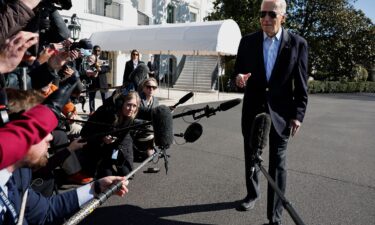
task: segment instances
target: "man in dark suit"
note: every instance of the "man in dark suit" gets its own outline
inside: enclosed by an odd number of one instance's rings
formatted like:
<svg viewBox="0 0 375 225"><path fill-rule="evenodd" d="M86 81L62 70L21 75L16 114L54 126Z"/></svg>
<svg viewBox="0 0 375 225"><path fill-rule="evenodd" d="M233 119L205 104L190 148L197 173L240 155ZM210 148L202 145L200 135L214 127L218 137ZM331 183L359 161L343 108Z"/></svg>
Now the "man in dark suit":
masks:
<svg viewBox="0 0 375 225"><path fill-rule="evenodd" d="M47 164L47 152L49 143L52 139L52 135L48 134L41 142L32 146L25 157L16 163L0 171L0 224L16 224L18 220L23 220L23 224L61 224L63 218L70 215L78 210L84 204L98 194L106 189L115 182L122 182L122 186L117 194L122 196L128 191L126 187L127 183L124 177L116 177L112 176L106 177L81 187L75 190L70 191L47 198L36 192L30 187L31 175L31 168L36 169Z"/></svg>
<svg viewBox="0 0 375 225"><path fill-rule="evenodd" d="M144 62L139 60L139 52L135 49L131 51L131 58L130 60L126 62L123 78L123 86L126 87L131 83L132 83L130 75L133 71L140 63L144 63Z"/></svg>
<svg viewBox="0 0 375 225"><path fill-rule="evenodd" d="M92 83L91 84L88 89L89 93L89 104L90 114L92 114L95 110L95 100L96 92L99 90L102 100L103 104L108 95L108 86L106 73L108 73L111 69L109 65L104 65L102 60L98 57L100 57L101 50L99 46L95 45L93 48L93 52L89 59L91 66L91 70L87 71L86 72Z"/></svg>
<svg viewBox="0 0 375 225"><path fill-rule="evenodd" d="M286 186L286 152L289 135L294 136L300 128L305 114L307 103L307 70L308 48L306 41L301 37L291 33L281 26L285 21L286 5L285 0L263 0L261 5L260 20L262 31L257 32L244 36L240 42L233 76L236 80L236 85L245 89L242 113L242 131L244 139L244 144L246 179L247 195L240 207L241 210L248 210L254 207L256 200L260 198L259 181L259 167L250 179L252 149L250 147L250 134L253 121L257 114L264 112L270 115L272 123L269 138L269 173L284 194ZM281 225L282 204L279 197L275 193L271 186L268 187L267 215L270 225Z"/></svg>

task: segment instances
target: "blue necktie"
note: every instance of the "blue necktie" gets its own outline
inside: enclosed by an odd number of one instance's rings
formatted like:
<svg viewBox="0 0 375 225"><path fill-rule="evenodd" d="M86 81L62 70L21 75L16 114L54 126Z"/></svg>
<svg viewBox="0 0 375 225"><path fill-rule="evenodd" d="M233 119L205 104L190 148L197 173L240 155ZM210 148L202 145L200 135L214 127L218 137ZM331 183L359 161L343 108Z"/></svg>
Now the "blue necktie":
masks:
<svg viewBox="0 0 375 225"><path fill-rule="evenodd" d="M268 82L271 76L272 72L276 59L277 54L276 47L276 42L275 38L271 38L267 37L267 41L269 44L269 46L267 54L267 58L266 71L267 80Z"/></svg>

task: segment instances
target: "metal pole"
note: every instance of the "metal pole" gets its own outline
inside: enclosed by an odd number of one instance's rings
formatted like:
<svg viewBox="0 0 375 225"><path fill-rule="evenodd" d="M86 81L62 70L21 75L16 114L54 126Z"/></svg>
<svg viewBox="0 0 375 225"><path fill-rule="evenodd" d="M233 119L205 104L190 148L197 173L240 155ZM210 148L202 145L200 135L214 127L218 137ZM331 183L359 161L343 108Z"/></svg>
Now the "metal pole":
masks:
<svg viewBox="0 0 375 225"><path fill-rule="evenodd" d="M218 52L218 60L217 64L218 68L218 78L217 76L218 84L218 99L219 101L220 91L220 78L221 68L220 64L221 66L220 61L220 55Z"/></svg>
<svg viewBox="0 0 375 225"><path fill-rule="evenodd" d="M22 67L22 80L23 84L22 86L23 90L27 90L27 67Z"/></svg>
<svg viewBox="0 0 375 225"><path fill-rule="evenodd" d="M105 191L100 194L100 195L86 203L83 207L68 220L62 225L73 225L77 224L81 221L101 205L113 194L118 190L121 188L122 184L123 183L119 182L115 184L113 184ZM126 180L127 180L145 165L149 162L155 157L159 155L159 152L155 151L156 152L141 163L138 167L125 176Z"/></svg>
<svg viewBox="0 0 375 225"><path fill-rule="evenodd" d="M167 74L168 80L168 85L167 83L168 87L168 99L170 99L170 94L169 96L170 92L169 93L170 89L169 91L170 83L170 50L168 50L168 54L167 63L168 61L167 66L167 72L168 70Z"/></svg>
<svg viewBox="0 0 375 225"><path fill-rule="evenodd" d="M261 171L264 175L268 181L268 182L273 189L279 197L281 200L284 207L288 212L291 217L295 223L297 225L305 225L305 224L299 216L297 212L295 210L292 205L285 197L272 178L267 172L265 168L262 166L260 162L259 161L258 165Z"/></svg>
<svg viewBox="0 0 375 225"><path fill-rule="evenodd" d="M195 93L195 89L196 75L196 59L197 51L194 50L193 53L193 63L194 61L193 66L194 64L193 73L193 90ZM194 95L192 100L194 104L194 101L195 95Z"/></svg>

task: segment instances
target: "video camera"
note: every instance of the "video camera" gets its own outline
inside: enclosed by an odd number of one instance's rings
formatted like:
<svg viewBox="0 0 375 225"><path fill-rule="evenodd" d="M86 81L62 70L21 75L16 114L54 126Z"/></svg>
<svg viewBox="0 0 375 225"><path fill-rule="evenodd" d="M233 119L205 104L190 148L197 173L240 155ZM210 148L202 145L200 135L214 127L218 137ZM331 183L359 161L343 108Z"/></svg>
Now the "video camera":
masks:
<svg viewBox="0 0 375 225"><path fill-rule="evenodd" d="M70 0L43 0L40 4L51 9L64 10L69 10L72 6L72 1Z"/></svg>

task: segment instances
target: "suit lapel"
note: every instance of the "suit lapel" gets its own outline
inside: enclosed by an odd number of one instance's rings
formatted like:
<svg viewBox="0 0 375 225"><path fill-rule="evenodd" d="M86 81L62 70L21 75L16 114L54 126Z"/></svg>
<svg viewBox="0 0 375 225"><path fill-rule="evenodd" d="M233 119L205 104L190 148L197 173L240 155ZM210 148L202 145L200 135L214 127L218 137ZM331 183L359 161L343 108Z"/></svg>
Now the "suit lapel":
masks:
<svg viewBox="0 0 375 225"><path fill-rule="evenodd" d="M259 64L261 65L260 72L261 70L261 75L266 81L266 74L264 58L263 49L263 31L259 31L261 32L258 32L257 40L257 43L260 43L255 46L258 46L257 53L260 57L256 57L258 60L259 58Z"/></svg>

